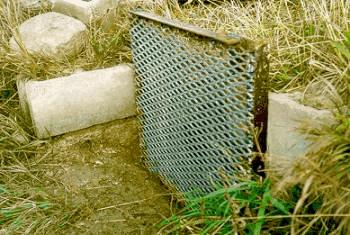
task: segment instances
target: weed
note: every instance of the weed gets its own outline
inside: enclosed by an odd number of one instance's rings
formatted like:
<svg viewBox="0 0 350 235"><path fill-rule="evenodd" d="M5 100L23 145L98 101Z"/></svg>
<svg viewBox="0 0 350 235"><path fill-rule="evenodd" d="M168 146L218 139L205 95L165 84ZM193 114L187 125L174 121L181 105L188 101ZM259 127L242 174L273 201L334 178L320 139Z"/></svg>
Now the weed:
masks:
<svg viewBox="0 0 350 235"><path fill-rule="evenodd" d="M267 230L272 229L268 225L274 224L274 232L283 232L288 226L290 218L286 217L277 217L280 215L290 215L294 206L292 202L288 201L284 201L276 198L271 194L270 186L271 182L268 178L261 182L249 180L245 182L225 188L221 188L205 196L197 198L188 198L186 207L179 213L161 222L161 229L159 233L174 233L181 234L185 233L198 234L250 234L254 235L261 234L263 230ZM277 226L285 226L279 230Z"/></svg>

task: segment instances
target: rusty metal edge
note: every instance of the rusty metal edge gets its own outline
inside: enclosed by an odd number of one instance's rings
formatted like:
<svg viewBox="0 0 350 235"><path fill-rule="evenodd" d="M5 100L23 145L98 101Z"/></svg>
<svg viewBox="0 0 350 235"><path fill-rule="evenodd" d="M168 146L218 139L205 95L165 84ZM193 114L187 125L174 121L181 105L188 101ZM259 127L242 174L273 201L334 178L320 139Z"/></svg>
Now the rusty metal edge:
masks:
<svg viewBox="0 0 350 235"><path fill-rule="evenodd" d="M139 9L135 9L130 11L131 14L151 20L170 26L196 34L200 36L206 37L223 43L229 45L235 45L240 43L241 39L234 38L227 35L223 33L216 33L212 31L190 24L182 22L181 21L168 19Z"/></svg>

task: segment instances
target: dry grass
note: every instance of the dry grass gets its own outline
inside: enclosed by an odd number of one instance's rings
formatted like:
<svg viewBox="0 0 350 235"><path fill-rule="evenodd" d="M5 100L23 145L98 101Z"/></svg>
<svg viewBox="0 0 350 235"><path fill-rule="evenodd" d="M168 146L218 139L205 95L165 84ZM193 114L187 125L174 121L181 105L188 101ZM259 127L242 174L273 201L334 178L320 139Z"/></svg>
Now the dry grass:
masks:
<svg viewBox="0 0 350 235"><path fill-rule="evenodd" d="M336 0L304 0L292 1L288 0L274 1L257 1L222 1L222 4L202 5L188 4L183 9L176 4L162 4L156 5L149 10L164 16L195 24L217 32L232 32L258 41L262 41L269 44L270 50L270 74L272 89L282 91L291 91L304 88L312 83L319 83L324 88L330 83L342 97L347 100L349 96L347 88L349 84L349 65L335 53L332 43L342 41L345 37L344 33L349 32L350 4L349 0L340 1Z"/></svg>
<svg viewBox="0 0 350 235"><path fill-rule="evenodd" d="M64 198L54 198L46 190L60 184L44 175L45 167L37 156L40 146L47 143L37 140L32 134L30 124L25 121L18 108L18 98L16 93L15 78L20 75L30 79L47 79L71 73L78 69L89 70L131 61L128 32L129 28L128 11L132 6L126 6L108 15L99 22L91 22L89 34L86 41L86 49L76 56L59 60L28 55L25 51L20 58L10 52L8 42L19 24L30 17L48 9L22 11L13 1L0 1L0 8L0 209L0 228L5 228L8 233L35 233L40 234L50 231L55 234L60 227L81 216L86 208L77 208ZM268 43L270 48L270 76L273 90L285 91L304 90L314 84L320 84L320 90L330 89L341 98L337 100L344 105L349 104L349 60L340 55L340 51L333 47L335 42L343 42L346 32L350 32L350 0L303 0L293 1L285 0L261 1L224 1L219 5L196 5L190 4L180 7L177 3L170 1L156 3L147 7L151 11L169 17L192 23L211 30L233 32L249 38ZM323 147L311 157L308 172L303 167L299 172L301 177L296 177L294 183L313 186L305 189L305 195L296 208L291 233L297 234L305 232L316 224L326 231L334 218L338 226L333 229L334 233L348 229L349 217L326 217L325 214L344 214L349 213L349 171L349 125L344 129L344 125L335 133L330 130L322 134L317 143ZM321 196L325 199L315 216L300 219L302 212L297 209ZM348 123L348 117L344 114L341 123Z"/></svg>

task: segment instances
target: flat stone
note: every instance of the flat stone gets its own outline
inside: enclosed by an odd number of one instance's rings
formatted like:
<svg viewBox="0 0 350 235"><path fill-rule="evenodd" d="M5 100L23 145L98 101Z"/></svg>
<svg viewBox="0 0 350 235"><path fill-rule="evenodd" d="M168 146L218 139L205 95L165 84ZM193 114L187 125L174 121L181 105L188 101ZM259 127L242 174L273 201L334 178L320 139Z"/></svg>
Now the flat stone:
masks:
<svg viewBox="0 0 350 235"><path fill-rule="evenodd" d="M66 15L71 16L80 20L86 24L88 24L91 20L95 20L101 17L107 13L108 9L115 8L118 4L120 0L51 0L53 6L52 11L59 12Z"/></svg>
<svg viewBox="0 0 350 235"><path fill-rule="evenodd" d="M62 77L44 81L28 81L18 87L19 97L26 100L20 102L28 109L31 118L36 134L39 138L45 138L89 127L94 125L128 117L136 115L135 89L133 68L128 65L120 65L115 67L85 72L81 72L66 77Z"/></svg>
<svg viewBox="0 0 350 235"><path fill-rule="evenodd" d="M268 134L267 140L268 148L268 162L270 167L278 171L283 172L291 167L298 157L304 156L307 152L311 143L308 139L308 134L301 131L300 129L303 124L312 129L319 129L324 124L330 123L330 125L335 122L332 113L328 110L320 110L307 106L301 104L296 101L298 99L295 94L282 94L270 93L269 98Z"/></svg>
<svg viewBox="0 0 350 235"><path fill-rule="evenodd" d="M86 26L80 21L68 16L59 13L52 12L48 13L42 14L29 19L20 25L18 29L18 35L13 36L10 40L10 48L14 51L20 53L22 48L27 50L31 54L39 54L43 56L52 57L72 56L80 51L84 45L84 37L87 32Z"/></svg>

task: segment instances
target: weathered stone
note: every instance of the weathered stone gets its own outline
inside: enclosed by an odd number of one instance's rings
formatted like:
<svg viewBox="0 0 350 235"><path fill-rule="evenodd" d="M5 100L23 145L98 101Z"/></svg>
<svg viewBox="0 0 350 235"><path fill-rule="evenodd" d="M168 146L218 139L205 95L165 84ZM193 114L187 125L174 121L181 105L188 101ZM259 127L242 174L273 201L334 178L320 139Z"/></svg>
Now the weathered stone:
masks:
<svg viewBox="0 0 350 235"><path fill-rule="evenodd" d="M47 7L49 4L48 0L19 0L20 6L23 8L35 9L39 9L43 7Z"/></svg>
<svg viewBox="0 0 350 235"><path fill-rule="evenodd" d="M108 9L115 8L118 4L120 0L51 0L53 5L53 11L62 13L63 14L74 17L78 19L87 24L92 20L98 19L106 13Z"/></svg>
<svg viewBox="0 0 350 235"><path fill-rule="evenodd" d="M127 117L132 116L136 114L135 94L134 76L133 69L127 65L120 65L111 68L79 73L64 77L43 81L29 81L19 87L19 96L27 99L21 103L27 103L36 134L40 138L59 135L64 133L89 127L93 125Z"/></svg>
<svg viewBox="0 0 350 235"><path fill-rule="evenodd" d="M295 100L296 99L295 95L269 93L269 98L268 134L267 143L268 141L268 161L270 167L279 171L283 171L291 167L296 158L305 155L308 150L310 143L307 139L307 133L302 133L300 129L301 126L307 124L308 128L315 129L320 128L322 124L326 124L327 123L332 124L334 121L332 113L327 110L318 110L314 108L302 105Z"/></svg>
<svg viewBox="0 0 350 235"><path fill-rule="evenodd" d="M84 45L84 36L87 30L86 26L80 21L68 16L58 13L51 12L49 13L41 14L29 19L19 26L18 31L18 35L14 35L10 40L10 46L13 51L20 52L24 49L28 51L31 54L40 54L44 56L52 57L71 56L80 51Z"/></svg>

